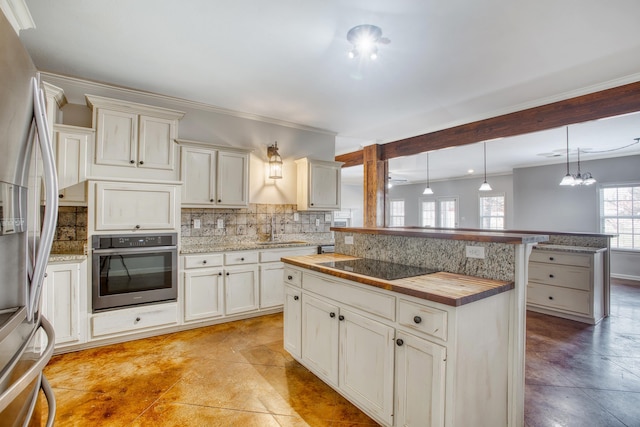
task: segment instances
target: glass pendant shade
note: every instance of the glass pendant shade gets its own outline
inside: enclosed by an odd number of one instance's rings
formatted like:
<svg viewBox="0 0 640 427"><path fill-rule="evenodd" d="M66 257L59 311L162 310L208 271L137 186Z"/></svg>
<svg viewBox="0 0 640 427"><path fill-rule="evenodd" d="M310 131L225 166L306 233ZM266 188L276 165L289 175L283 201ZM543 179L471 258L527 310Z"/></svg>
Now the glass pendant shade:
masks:
<svg viewBox="0 0 640 427"><path fill-rule="evenodd" d="M427 185L422 194L425 195L430 195L434 194L433 190L430 188L429 171L429 154L427 151L427 165L426 163L427 169Z"/></svg>
<svg viewBox="0 0 640 427"><path fill-rule="evenodd" d="M433 190L428 186L424 189L424 190L422 194L425 195L430 195L434 194Z"/></svg>
<svg viewBox="0 0 640 427"><path fill-rule="evenodd" d="M282 179L282 169L283 163L281 158L278 152L277 142L272 146L268 147L269 167L269 178L274 179Z"/></svg>
<svg viewBox="0 0 640 427"><path fill-rule="evenodd" d="M569 172L568 174L564 176L559 185L562 186L574 186L575 184L575 180L573 176Z"/></svg>
<svg viewBox="0 0 640 427"><path fill-rule="evenodd" d="M488 184L486 177L486 142L483 143L484 149L484 181L481 186L480 185L479 191L492 191L490 184Z"/></svg>
<svg viewBox="0 0 640 427"><path fill-rule="evenodd" d="M488 183L487 181L484 181L482 185L480 186L479 191L492 191L492 187Z"/></svg>

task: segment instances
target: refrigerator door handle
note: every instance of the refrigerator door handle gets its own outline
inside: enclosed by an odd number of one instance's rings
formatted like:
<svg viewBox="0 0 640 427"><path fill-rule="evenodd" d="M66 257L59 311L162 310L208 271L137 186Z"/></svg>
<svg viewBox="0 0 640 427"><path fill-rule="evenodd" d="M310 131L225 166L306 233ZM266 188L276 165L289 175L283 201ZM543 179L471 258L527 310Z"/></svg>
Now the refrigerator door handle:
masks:
<svg viewBox="0 0 640 427"><path fill-rule="evenodd" d="M38 311L43 282L55 232L58 208L58 187L53 150L51 144L46 116L44 96L39 86L39 79L33 78L34 115L37 127L37 137L42 157L45 204L41 235L37 250L30 290L27 316L29 320L33 320L35 315Z"/></svg>
<svg viewBox="0 0 640 427"><path fill-rule="evenodd" d="M48 404L48 415L47 420L46 427L53 427L55 418L56 408L56 403L54 394L53 390L43 373L42 375L41 384L41 388L47 400Z"/></svg>

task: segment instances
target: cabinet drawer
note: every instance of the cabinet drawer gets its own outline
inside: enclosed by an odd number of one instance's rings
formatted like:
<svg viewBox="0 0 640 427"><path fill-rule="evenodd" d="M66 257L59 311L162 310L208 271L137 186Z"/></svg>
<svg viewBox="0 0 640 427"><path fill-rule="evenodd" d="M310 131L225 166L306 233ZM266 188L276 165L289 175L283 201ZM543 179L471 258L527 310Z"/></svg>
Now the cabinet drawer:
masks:
<svg viewBox="0 0 640 427"><path fill-rule="evenodd" d="M591 315L590 304L590 294L585 291L552 286L536 283L529 283L527 290L527 303L530 304L583 314Z"/></svg>
<svg viewBox="0 0 640 427"><path fill-rule="evenodd" d="M447 338L447 312L420 304L401 299L400 298L398 306L398 323L402 325L440 339L446 342Z"/></svg>
<svg viewBox="0 0 640 427"><path fill-rule="evenodd" d="M590 270L586 268L561 265L552 265L544 263L537 263L533 262L529 264L529 281L570 288L590 291Z"/></svg>
<svg viewBox="0 0 640 427"><path fill-rule="evenodd" d="M395 297L375 292L374 287L370 287L370 289L364 289L348 284L334 281L304 272L302 278L302 287L323 296L360 309L369 313L374 314L389 320L395 320Z"/></svg>
<svg viewBox="0 0 640 427"><path fill-rule="evenodd" d="M582 267L591 267L592 263L592 256L587 254L567 253L539 250L533 250L530 256L530 261L553 264L558 264Z"/></svg>
<svg viewBox="0 0 640 427"><path fill-rule="evenodd" d="M258 252L234 252L230 253L224 253L224 265L232 265L253 264L258 262Z"/></svg>
<svg viewBox="0 0 640 427"><path fill-rule="evenodd" d="M208 267L214 267L223 265L223 253L217 254L190 255L184 255L184 268L186 269Z"/></svg>
<svg viewBox="0 0 640 427"><path fill-rule="evenodd" d="M284 281L289 284L299 287L301 287L302 281L302 272L298 270L286 267L284 269Z"/></svg>
<svg viewBox="0 0 640 427"><path fill-rule="evenodd" d="M150 328L177 323L177 303L153 305L135 308L118 310L97 314L92 319L92 337L98 337L122 333L128 333Z"/></svg>

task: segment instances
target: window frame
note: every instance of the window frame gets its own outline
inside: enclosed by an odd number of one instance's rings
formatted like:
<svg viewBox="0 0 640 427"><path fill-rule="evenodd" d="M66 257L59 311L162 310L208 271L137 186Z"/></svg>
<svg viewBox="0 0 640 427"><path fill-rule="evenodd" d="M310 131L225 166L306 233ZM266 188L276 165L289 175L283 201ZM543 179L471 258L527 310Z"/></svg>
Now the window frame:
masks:
<svg viewBox="0 0 640 427"><path fill-rule="evenodd" d="M630 182L618 182L602 184L598 184L597 192L598 202L598 228L601 234L618 234L611 232L605 231L605 222L606 218L628 218L632 220L636 219L640 222L640 212L638 216L633 216L633 206L632 209L632 214L627 216L623 215L610 216L604 215L604 190L614 188L629 187L636 188L640 188L640 181L632 181ZM640 245L631 248L614 246L614 242L618 242L618 236L610 238L610 250L615 251L633 252L637 253L640 252ZM637 230L632 226L632 246L635 246L636 235L639 240L640 238L640 226ZM632 205L635 200L632 195ZM618 203L621 199L617 199ZM640 203L640 197L638 201Z"/></svg>
<svg viewBox="0 0 640 427"><path fill-rule="evenodd" d="M406 203L404 198L398 198L394 199L390 199L388 207L389 214L388 219L389 217L389 227L402 227L405 225L406 213ZM392 206L394 202L402 202L402 215L401 217L397 215L393 215L393 211ZM402 218L402 225L393 225L393 218Z"/></svg>
<svg viewBox="0 0 640 427"><path fill-rule="evenodd" d="M458 228L459 224L460 204L458 196L445 196L441 197L436 197L436 223L438 228ZM444 227L441 220L442 214L441 203L448 201L455 201L455 212L454 227Z"/></svg>
<svg viewBox="0 0 640 427"><path fill-rule="evenodd" d="M418 216L421 227L432 228L437 228L438 220L438 205L436 197L419 197L418 211L419 209ZM424 216L423 203L433 203L434 207L433 211L434 213L434 225L425 225L423 220Z"/></svg>
<svg viewBox="0 0 640 427"><path fill-rule="evenodd" d="M479 228L483 230L506 230L507 209L506 200L506 196L505 192L486 192L488 193L478 194L478 208ZM483 218L499 218L496 216L483 216L482 211L482 198L493 198L495 197L502 197L503 201L503 210L502 214L503 226L502 228L487 228L483 227Z"/></svg>

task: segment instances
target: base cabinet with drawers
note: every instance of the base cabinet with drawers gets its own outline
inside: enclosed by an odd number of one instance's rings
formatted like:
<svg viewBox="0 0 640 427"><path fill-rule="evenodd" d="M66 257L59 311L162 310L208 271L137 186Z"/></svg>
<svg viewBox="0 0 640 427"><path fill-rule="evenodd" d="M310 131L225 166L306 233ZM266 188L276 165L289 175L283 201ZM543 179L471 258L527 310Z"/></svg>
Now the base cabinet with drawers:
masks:
<svg viewBox="0 0 640 427"><path fill-rule="evenodd" d="M597 324L604 316L604 301L603 250L595 250L588 252L545 250L534 250L530 256L527 292L527 309L534 311L591 324Z"/></svg>
<svg viewBox="0 0 640 427"><path fill-rule="evenodd" d="M510 398L508 391L509 313L510 291L456 307L452 307L286 264L285 269L284 348L299 362L383 426L507 426Z"/></svg>

